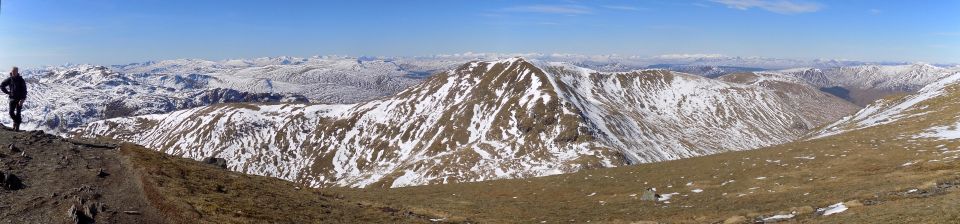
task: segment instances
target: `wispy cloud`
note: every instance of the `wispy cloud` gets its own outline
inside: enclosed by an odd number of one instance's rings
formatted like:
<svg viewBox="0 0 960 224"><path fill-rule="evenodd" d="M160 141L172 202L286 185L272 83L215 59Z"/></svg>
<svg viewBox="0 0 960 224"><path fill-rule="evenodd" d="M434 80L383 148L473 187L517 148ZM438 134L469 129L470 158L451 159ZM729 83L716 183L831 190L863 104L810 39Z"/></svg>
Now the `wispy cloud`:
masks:
<svg viewBox="0 0 960 224"><path fill-rule="evenodd" d="M593 10L589 7L578 5L527 5L523 6L518 6L506 8L505 7L504 11L513 12L524 12L535 13L554 14L575 15L592 14Z"/></svg>
<svg viewBox="0 0 960 224"><path fill-rule="evenodd" d="M694 2L696 3L691 3L691 5L704 8L708 8L712 7L710 5L698 2Z"/></svg>
<svg viewBox="0 0 960 224"><path fill-rule="evenodd" d="M634 7L635 6L616 5L602 5L601 7L609 9L619 10L630 11L639 11L644 10L644 8Z"/></svg>
<svg viewBox="0 0 960 224"><path fill-rule="evenodd" d="M742 10L747 10L751 8L757 8L781 14L796 14L816 12L822 9L821 5L817 3L794 0L710 0L710 1L721 4L728 6L726 7Z"/></svg>
<svg viewBox="0 0 960 224"><path fill-rule="evenodd" d="M875 9L876 8L872 9L869 9L868 12L873 15L878 15L882 13L883 13L883 11L879 9Z"/></svg>

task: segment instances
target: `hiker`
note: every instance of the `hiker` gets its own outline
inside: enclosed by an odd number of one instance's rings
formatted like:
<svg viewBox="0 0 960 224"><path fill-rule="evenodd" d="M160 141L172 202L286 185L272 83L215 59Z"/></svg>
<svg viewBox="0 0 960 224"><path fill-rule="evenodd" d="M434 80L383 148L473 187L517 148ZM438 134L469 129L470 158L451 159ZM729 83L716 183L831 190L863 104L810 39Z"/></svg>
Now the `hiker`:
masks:
<svg viewBox="0 0 960 224"><path fill-rule="evenodd" d="M13 129L18 132L22 120L21 113L24 101L27 94L27 89L25 81L20 75L17 67L13 67L11 72L9 73L9 77L0 83L0 89L9 96L9 114L13 122Z"/></svg>

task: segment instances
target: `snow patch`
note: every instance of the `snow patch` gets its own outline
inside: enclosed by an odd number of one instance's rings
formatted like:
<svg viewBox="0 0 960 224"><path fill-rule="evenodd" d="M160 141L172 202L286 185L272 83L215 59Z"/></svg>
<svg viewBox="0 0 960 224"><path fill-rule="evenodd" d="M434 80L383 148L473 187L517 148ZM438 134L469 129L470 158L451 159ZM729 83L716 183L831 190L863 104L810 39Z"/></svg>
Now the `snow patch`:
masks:
<svg viewBox="0 0 960 224"><path fill-rule="evenodd" d="M820 208L816 211L821 212L822 212L823 216L828 216L834 214L841 213L847 210L848 209L846 205L842 202L835 204L829 206L825 208Z"/></svg>

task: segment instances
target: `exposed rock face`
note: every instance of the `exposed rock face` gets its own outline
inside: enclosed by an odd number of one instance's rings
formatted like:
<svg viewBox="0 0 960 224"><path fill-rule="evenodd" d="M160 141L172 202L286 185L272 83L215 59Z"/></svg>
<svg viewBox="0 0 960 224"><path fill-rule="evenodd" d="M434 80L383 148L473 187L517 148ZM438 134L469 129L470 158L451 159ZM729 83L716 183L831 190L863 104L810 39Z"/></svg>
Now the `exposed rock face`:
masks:
<svg viewBox="0 0 960 224"><path fill-rule="evenodd" d="M227 162L225 159L221 158L209 157L207 157L202 160L203 163L212 165L223 169L227 169Z"/></svg>
<svg viewBox="0 0 960 224"><path fill-rule="evenodd" d="M520 58L499 61L467 63L454 70L438 74L389 98L351 105L309 105L299 104L265 105L235 104L203 107L166 114L113 119L92 123L76 130L74 135L86 137L106 136L154 147L168 153L198 159L213 156L225 158L232 169L255 174L273 176L318 186L379 186L390 187L540 176L572 172L582 169L669 160L736 150L745 150L794 140L811 129L854 111L857 107L796 80L772 74L749 74L718 80L663 70L647 70L619 73L602 73L562 63L532 63Z"/></svg>
<svg viewBox="0 0 960 224"><path fill-rule="evenodd" d="M20 178L13 174L0 172L0 187L7 190L19 190L23 188L24 188L24 184Z"/></svg>

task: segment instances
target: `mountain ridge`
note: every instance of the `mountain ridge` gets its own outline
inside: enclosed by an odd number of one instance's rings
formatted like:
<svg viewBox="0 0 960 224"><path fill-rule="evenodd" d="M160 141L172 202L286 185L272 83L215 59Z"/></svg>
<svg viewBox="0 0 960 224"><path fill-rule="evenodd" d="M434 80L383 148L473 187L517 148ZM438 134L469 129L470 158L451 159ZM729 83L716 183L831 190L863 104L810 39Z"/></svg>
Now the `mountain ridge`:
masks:
<svg viewBox="0 0 960 224"><path fill-rule="evenodd" d="M232 169L262 175L275 176L316 186L334 185L359 187L368 186L390 187L550 175L571 172L585 168L619 166L634 163L669 160L734 150L742 150L789 141L836 115L806 113L789 109L797 105L818 106L841 112L852 112L856 107L801 83L792 84L810 94L799 94L753 83L732 83L662 70L642 70L625 73L601 73L563 63L530 62L521 57L489 62L470 62L448 72L440 73L391 97L353 105L226 105L197 108L168 114L115 119L95 122L74 131L76 137L112 137L157 148L171 154L195 158L217 155L227 158ZM176 139L213 139L213 142L190 142ZM143 129L153 134L136 136ZM240 128L226 127L227 122Z"/></svg>

